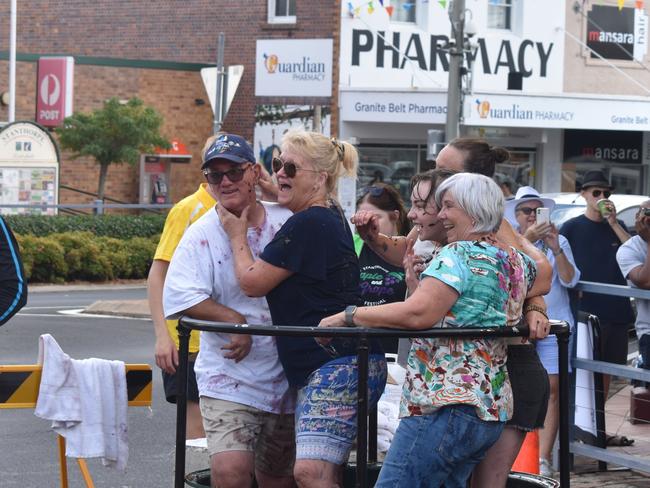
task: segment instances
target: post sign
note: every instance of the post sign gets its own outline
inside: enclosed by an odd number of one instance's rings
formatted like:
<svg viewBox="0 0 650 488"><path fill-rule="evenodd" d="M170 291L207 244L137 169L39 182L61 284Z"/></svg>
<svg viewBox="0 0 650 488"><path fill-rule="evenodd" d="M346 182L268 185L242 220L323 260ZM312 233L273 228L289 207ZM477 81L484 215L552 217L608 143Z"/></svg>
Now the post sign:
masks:
<svg viewBox="0 0 650 488"><path fill-rule="evenodd" d="M73 81L74 57L41 57L38 61L36 114L36 122L47 127L55 127L61 125L65 117L72 115L73 99Z"/></svg>
<svg viewBox="0 0 650 488"><path fill-rule="evenodd" d="M588 13L587 30L587 46L592 50L591 57L597 59L599 55L606 59L643 61L647 51L648 33L648 18L643 10L625 7L621 9L615 6L594 5Z"/></svg>
<svg viewBox="0 0 650 488"><path fill-rule="evenodd" d="M330 97L332 93L332 71L333 43L332 39L285 39L277 40L257 40L256 59L256 73L255 96Z"/></svg>

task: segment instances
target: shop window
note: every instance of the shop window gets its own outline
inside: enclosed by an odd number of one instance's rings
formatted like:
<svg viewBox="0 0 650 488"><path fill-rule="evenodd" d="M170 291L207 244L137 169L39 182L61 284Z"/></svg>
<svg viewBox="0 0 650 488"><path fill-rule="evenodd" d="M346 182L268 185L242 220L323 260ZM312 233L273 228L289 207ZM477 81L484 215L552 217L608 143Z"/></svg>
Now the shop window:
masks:
<svg viewBox="0 0 650 488"><path fill-rule="evenodd" d="M268 23L296 23L296 0L268 0Z"/></svg>
<svg viewBox="0 0 650 488"><path fill-rule="evenodd" d="M410 203L410 180L418 171L420 158L426 151L419 145L407 146L367 145L358 146L360 157L357 186L359 194L363 193L363 189L379 181L393 185L398 190L408 207Z"/></svg>
<svg viewBox="0 0 650 488"><path fill-rule="evenodd" d="M489 0L488 7L488 28L506 30L512 30L513 25L513 0Z"/></svg>
<svg viewBox="0 0 650 488"><path fill-rule="evenodd" d="M391 17L391 21L397 22L401 22L416 23L416 0L390 0L390 2L384 2L384 5L388 4L393 8L393 12Z"/></svg>
<svg viewBox="0 0 650 488"><path fill-rule="evenodd" d="M535 151L525 148L508 148L510 155L510 159L506 162L497 164L495 168L495 179L501 184L505 184L514 195L520 186L534 186L534 172L536 156Z"/></svg>

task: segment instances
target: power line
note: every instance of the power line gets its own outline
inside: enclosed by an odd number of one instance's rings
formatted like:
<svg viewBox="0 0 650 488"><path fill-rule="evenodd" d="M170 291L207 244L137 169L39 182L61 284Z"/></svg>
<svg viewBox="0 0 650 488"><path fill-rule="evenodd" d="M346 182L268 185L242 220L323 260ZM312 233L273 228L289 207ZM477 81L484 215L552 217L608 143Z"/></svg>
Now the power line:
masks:
<svg viewBox="0 0 650 488"><path fill-rule="evenodd" d="M584 10L577 1L574 4L574 12L579 13L582 17L586 18L587 22L598 29L602 32L606 31L594 21L585 14ZM629 52L620 42L615 41L615 43L623 52L629 56L633 62L637 64L645 70L650 72L650 69L642 62L633 57L633 53Z"/></svg>
<svg viewBox="0 0 650 488"><path fill-rule="evenodd" d="M638 86L650 95L650 89L643 85L630 75L623 71L619 68L583 42L572 34L562 27L558 27L555 29L561 30L569 37L576 42L594 54L612 68Z"/></svg>

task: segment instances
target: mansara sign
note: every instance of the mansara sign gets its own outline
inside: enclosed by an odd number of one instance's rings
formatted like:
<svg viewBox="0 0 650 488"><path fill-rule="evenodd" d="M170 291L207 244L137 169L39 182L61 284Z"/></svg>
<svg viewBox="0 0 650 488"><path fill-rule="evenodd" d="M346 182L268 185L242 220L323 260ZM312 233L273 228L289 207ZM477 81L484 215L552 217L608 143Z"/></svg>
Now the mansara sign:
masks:
<svg viewBox="0 0 650 488"><path fill-rule="evenodd" d="M587 46L592 49L591 58L597 58L601 56L607 59L643 61L647 51L648 35L648 17L642 9L626 8L619 9L615 6L594 5L588 14L587 23Z"/></svg>
<svg viewBox="0 0 650 488"><path fill-rule="evenodd" d="M36 116L36 122L47 127L53 127L61 125L65 117L72 115L73 99L73 85L74 57L41 57L38 62Z"/></svg>
<svg viewBox="0 0 650 488"><path fill-rule="evenodd" d="M257 40L256 59L256 73L255 96L281 96L302 97L306 96L329 97L332 93L332 58L333 44L332 39L295 39L289 40Z"/></svg>

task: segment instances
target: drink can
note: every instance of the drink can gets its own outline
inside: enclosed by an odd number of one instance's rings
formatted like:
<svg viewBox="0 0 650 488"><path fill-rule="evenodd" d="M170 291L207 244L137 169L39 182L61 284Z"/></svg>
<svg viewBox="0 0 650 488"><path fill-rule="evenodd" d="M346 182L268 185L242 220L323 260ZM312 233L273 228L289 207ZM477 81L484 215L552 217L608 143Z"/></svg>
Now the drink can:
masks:
<svg viewBox="0 0 650 488"><path fill-rule="evenodd" d="M596 202L596 203L599 210L601 214L604 218L607 218L610 214L609 206L610 206L612 202L610 200L606 199L601 199Z"/></svg>

